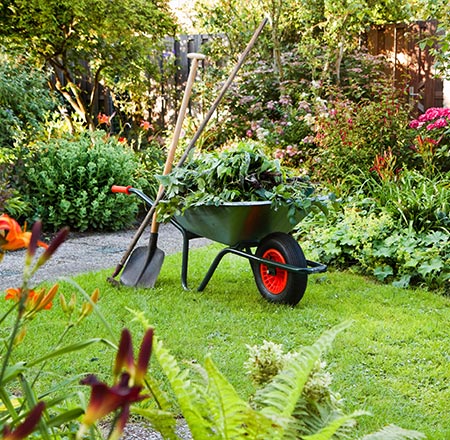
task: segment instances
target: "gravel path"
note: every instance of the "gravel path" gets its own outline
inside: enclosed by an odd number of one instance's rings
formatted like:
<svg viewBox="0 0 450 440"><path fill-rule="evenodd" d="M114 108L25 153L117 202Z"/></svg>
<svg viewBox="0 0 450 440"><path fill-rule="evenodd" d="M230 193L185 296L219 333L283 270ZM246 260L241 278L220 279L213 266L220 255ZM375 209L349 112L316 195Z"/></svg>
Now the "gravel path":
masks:
<svg viewBox="0 0 450 440"><path fill-rule="evenodd" d="M33 285L46 280L55 280L62 276L69 276L87 272L111 268L111 272L121 260L133 239L135 230L110 233L71 233L66 241L60 247L54 255L33 277ZM21 285L25 251L8 252L0 264L0 292L10 287L17 287ZM171 223L161 225L159 230L158 247L164 251L166 255L182 251L182 235ZM210 242L205 239L201 238L190 241L191 248L202 246ZM145 231L136 246L144 246L148 244L149 231Z"/></svg>

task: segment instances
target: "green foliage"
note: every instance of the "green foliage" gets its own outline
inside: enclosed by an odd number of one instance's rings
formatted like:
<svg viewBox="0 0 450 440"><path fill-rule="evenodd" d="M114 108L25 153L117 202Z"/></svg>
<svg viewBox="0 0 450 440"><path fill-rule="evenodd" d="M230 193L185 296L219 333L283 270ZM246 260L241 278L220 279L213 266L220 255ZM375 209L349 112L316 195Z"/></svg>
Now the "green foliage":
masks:
<svg viewBox="0 0 450 440"><path fill-rule="evenodd" d="M102 313L116 335L125 321L134 335L142 334L142 325L130 318L128 307L144 310L157 329L158 337L170 351L188 387L204 389L209 384L196 375L198 363L209 353L219 369L243 400L252 406L254 391L241 368L248 354L244 344L259 344L270 334L273 340L283 344L289 352L302 352L301 347L311 345L323 331L346 319L355 320L350 329L340 333L327 357L329 371L333 373L333 387L345 397L346 414L361 408L370 409L374 416L359 418L359 423L345 433L352 439L360 438L386 424L395 423L427 432L430 438L446 440L448 431L445 415L449 391L445 386L449 373L445 367L449 344L445 327L450 312L448 298L432 295L423 290L401 289L378 285L360 277L343 272L329 272L325 278L311 280L311 294L304 297L302 308L275 307L252 294L251 272L245 259L233 258L208 291L201 295L193 290L180 295L179 274L181 255L171 255L164 266L160 281L149 296L147 289L123 288L119 291L104 280L111 270L84 274L75 279L88 291L98 286L102 294L94 312ZM39 378L47 384L58 377L88 371L102 372L105 377L110 377L111 350L93 344L91 351L68 354L66 358L57 358L47 365L49 373ZM154 362L146 379L154 397L131 409L132 414L148 416L152 426L165 426L164 438L171 438L166 430L180 414L173 411L174 402L159 389L162 380L160 368ZM57 338L56 329L63 327L66 320L60 311L54 310L50 319L40 319L27 336L26 343L17 347L17 356L39 358ZM198 279L217 252L218 245L192 252L193 278ZM81 339L92 332L97 336L111 339L110 333L94 319L84 321ZM70 297L74 289L74 281L61 281L59 292ZM209 392L211 409L218 397ZM191 342L186 345L186 336L189 332ZM392 426L381 431L394 432ZM308 389L309 377L303 390ZM403 430L396 428L398 435Z"/></svg>
<svg viewBox="0 0 450 440"><path fill-rule="evenodd" d="M343 207L319 224L317 217L309 223L303 222L301 227L309 252L316 255L319 260L338 267L352 267L365 274L369 274L384 282L390 282L397 287L406 287L410 285L425 285L429 288L449 292L450 284L449 260L450 256L450 236L448 228L449 199L448 180L437 178L433 181L422 176L416 172L405 171L397 182L386 181L376 185L378 192L374 191L371 196L361 199L348 199L343 202Z"/></svg>
<svg viewBox="0 0 450 440"><path fill-rule="evenodd" d="M274 67L275 73L280 82L284 81L288 66L282 62L282 54L292 50L298 51L307 69L315 72L314 79L339 84L342 77L341 72L342 64L349 53L360 46L360 38L365 29L372 24L380 24L408 20L410 14L408 1L404 0L400 2L393 1L383 2L376 0L358 0L330 2L325 0L316 1L272 0L254 0L244 3L235 0L231 1L222 0L217 2L197 2L197 21L201 32L225 35L225 39L217 40L220 54L224 52L229 56L236 56L242 49L243 36L256 26L257 18L264 14L271 18L267 33L260 38L258 52Z"/></svg>
<svg viewBox="0 0 450 440"><path fill-rule="evenodd" d="M24 159L24 164L18 171L17 188L29 206L28 219L40 218L49 230L55 230L64 225L79 231L92 230L118 230L128 225L134 220L137 210L137 201L122 195L112 195L109 190L113 184L122 185L132 185L138 166L134 154L114 138L105 138L104 132L97 132L92 138L86 133L78 137L60 138L37 144L33 152Z"/></svg>
<svg viewBox="0 0 450 440"><path fill-rule="evenodd" d="M353 134L354 148L337 164L347 172L346 160L359 164L360 155L364 157L367 167L366 174L373 163L375 153L390 145L405 159L410 152L406 146L413 135L407 128L409 114L401 99L392 92L386 72L386 62L383 57L374 57L361 50L347 54L342 64L339 85L335 86L331 80L320 80L321 68L312 66L301 52L290 50L280 55L284 67L284 76L282 80L271 62L258 54L245 65L237 83L224 98L218 121L205 137L203 148L217 147L233 139L249 139L261 141L271 150L271 154L282 161L283 165L300 169L304 173L327 171L343 174L343 170L329 164L327 155L333 156L342 150L348 150L341 139L342 131L347 137ZM323 60L323 50L318 47L315 60ZM211 90L213 82L209 77L205 81ZM330 123L330 114L334 114L334 120ZM322 160L327 160L326 165L321 166Z"/></svg>
<svg viewBox="0 0 450 440"><path fill-rule="evenodd" d="M46 340L42 345L44 353L26 349L26 360L17 355L22 345L27 345L34 335L28 328L52 308L59 287L57 283L48 290L44 288L37 290L32 289L32 278L36 271L44 265L61 244L67 235L67 229L61 230L49 245L44 252L37 255L36 250L41 231L41 223L34 224L31 239L23 233L23 240L14 245L15 251L27 245L27 240L31 243L28 248L23 271L23 282L21 288L8 289L6 299L14 303L1 314L0 351L1 356L0 371L0 399L2 406L0 417L0 424L3 438L25 439L34 432L44 439L64 439L77 424L79 419L84 413L84 399L74 388L81 377L77 373L70 377L66 375L55 375L51 386L41 393L37 392L36 386L41 376L45 374L49 366L66 356L74 355L79 356L82 351L102 344L116 349L116 344L105 338L87 338L73 343L67 342L69 333L92 313L98 299L98 289L90 296L78 286L83 299L80 308L77 303L77 294L73 292L69 305L61 294L60 303L65 314L65 325L58 334L56 343L52 345ZM21 228L14 220L10 219L12 227ZM2 239L8 243L9 233Z"/></svg>
<svg viewBox="0 0 450 440"><path fill-rule="evenodd" d="M190 206L209 205L218 205L224 202L235 202L263 200L271 200L275 206L282 204L291 204L293 210L308 211L312 203L310 196L312 188L308 182L293 175L286 169L280 166L279 162L268 160L257 144L240 142L235 147L221 152L203 153L183 167L174 169L169 175L159 177L166 189L166 199L160 203L160 215L164 218L181 213Z"/></svg>
<svg viewBox="0 0 450 440"><path fill-rule="evenodd" d="M403 169L394 179L385 179L380 181L371 179L365 184L364 191L370 198L364 202L368 208L374 201L376 208L372 207L375 211L383 211L388 213L399 227L406 229L410 228L417 232L441 231L450 229L450 174L439 174L429 177L416 170Z"/></svg>
<svg viewBox="0 0 450 440"><path fill-rule="evenodd" d="M332 420L343 416L343 401L340 396L331 389L332 378L330 373L325 370L326 363L319 360L311 371L296 405L295 416L296 434L309 435L324 428ZM262 345L249 347L249 358L244 365L250 378L258 388L267 384L288 365L292 357L298 357L302 351L285 353L282 345L266 341Z"/></svg>
<svg viewBox="0 0 450 440"><path fill-rule="evenodd" d="M19 142L29 140L42 131L42 124L46 119L49 112L55 108L55 103L50 94L46 83L46 79L42 72L31 68L25 64L12 63L4 55L0 54L0 148L12 147Z"/></svg>
<svg viewBox="0 0 450 440"><path fill-rule="evenodd" d="M188 425L194 439L202 439L212 437L219 439L268 439L295 439L299 437L318 440L327 440L349 429L349 424L354 418L366 413L356 412L349 416L344 415L338 411L322 412L322 423L317 423L318 415L305 410L304 405L305 399L311 398L311 407L325 405L316 395L310 394L312 388L321 388L323 384L318 386L317 365L320 359L330 347L337 334L349 326L346 322L324 332L314 344L286 357L284 364L268 382L261 385L251 403L245 401L216 366L210 356L206 357L204 367L190 368L181 368L172 354L165 348L160 340L156 340L153 351L161 368L167 379L179 405L181 413ZM419 439L424 437L420 432L389 428L391 432L386 428L383 432L387 439ZM194 375L193 371L201 374Z"/></svg>

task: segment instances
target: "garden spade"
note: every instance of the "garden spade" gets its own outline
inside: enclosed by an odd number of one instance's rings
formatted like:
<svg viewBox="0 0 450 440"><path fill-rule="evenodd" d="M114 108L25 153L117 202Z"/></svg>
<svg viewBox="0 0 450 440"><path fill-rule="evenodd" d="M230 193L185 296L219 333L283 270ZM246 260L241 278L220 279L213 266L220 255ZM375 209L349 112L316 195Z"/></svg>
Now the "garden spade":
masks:
<svg viewBox="0 0 450 440"><path fill-rule="evenodd" d="M125 266L120 279L121 283L127 286L154 287L157 278L160 272L164 258L164 252L157 247L159 224L157 220L157 211L154 209L148 246L137 247L130 256ZM196 74L199 61L205 58L204 54L192 53L187 55L192 61L189 76L187 81L172 140L166 160L163 172L164 175L168 174L171 170L183 123L190 97ZM156 200L160 200L164 190L163 185L160 185Z"/></svg>

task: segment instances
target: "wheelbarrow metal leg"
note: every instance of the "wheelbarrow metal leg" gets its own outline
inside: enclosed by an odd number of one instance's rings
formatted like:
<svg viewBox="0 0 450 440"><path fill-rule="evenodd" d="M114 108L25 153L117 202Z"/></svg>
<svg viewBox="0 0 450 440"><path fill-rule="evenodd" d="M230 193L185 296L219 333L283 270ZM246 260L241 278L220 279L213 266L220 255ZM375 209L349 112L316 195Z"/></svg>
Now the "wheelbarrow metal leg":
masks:
<svg viewBox="0 0 450 440"><path fill-rule="evenodd" d="M201 293L205 288L210 280L216 269L223 257L228 253L233 253L235 249L229 248L224 248L218 253L205 276L203 280L197 289Z"/></svg>

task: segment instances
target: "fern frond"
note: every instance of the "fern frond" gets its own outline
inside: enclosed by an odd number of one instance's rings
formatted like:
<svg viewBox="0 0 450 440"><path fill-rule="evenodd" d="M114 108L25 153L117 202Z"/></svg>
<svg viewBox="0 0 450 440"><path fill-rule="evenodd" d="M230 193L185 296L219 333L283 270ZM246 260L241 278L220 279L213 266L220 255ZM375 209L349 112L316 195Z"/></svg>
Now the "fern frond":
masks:
<svg viewBox="0 0 450 440"><path fill-rule="evenodd" d="M256 393L256 401L261 407L261 414L281 424L284 430L288 428L288 426L292 421L292 416L294 412L298 401L302 394L303 389L306 382L317 361L321 358L322 354L328 350L338 333L349 327L352 322L346 321L324 332L318 340L311 346L304 348L301 353L289 359L284 369L279 373L263 388Z"/></svg>
<svg viewBox="0 0 450 440"><path fill-rule="evenodd" d="M363 437L362 440L418 440L426 438L425 434L417 431L409 430L404 429L394 425L388 425L377 432Z"/></svg>
<svg viewBox="0 0 450 440"><path fill-rule="evenodd" d="M169 440L178 440L179 438L176 433L176 420L173 414L169 412L151 408L147 408L133 407L133 413L141 416L148 420L153 428L162 434L163 438Z"/></svg>
<svg viewBox="0 0 450 440"><path fill-rule="evenodd" d="M211 438L211 424L205 415L206 414L205 405L205 395L204 390L199 387L189 379L189 372L186 370L181 370L176 360L163 345L161 341L154 337L153 352L158 362L167 378L180 406L182 414L185 419L194 438Z"/></svg>
<svg viewBox="0 0 450 440"><path fill-rule="evenodd" d="M210 356L207 356L205 360L205 369L208 374L209 384L207 395L208 397L209 408L214 421L215 430L221 439L240 439L244 438L259 439L268 439L273 431L273 422L257 412L247 402L240 398L235 389L216 367Z"/></svg>
<svg viewBox="0 0 450 440"><path fill-rule="evenodd" d="M291 424L290 429L294 429L297 435L311 435L320 431L335 420L345 415L344 414L341 409L333 408L330 403L319 402L312 400L306 400L303 395L302 396L297 403L295 412L293 414L295 421Z"/></svg>
<svg viewBox="0 0 450 440"><path fill-rule="evenodd" d="M145 379L145 384L146 388L150 393L156 404L159 409L163 411L171 411L172 405L166 393L162 389L160 385L156 379L149 375L147 375Z"/></svg>
<svg viewBox="0 0 450 440"><path fill-rule="evenodd" d="M323 428L318 432L314 434L302 437L303 440L329 440L333 438L333 437L338 431L341 427L347 424L352 421L357 417L362 415L366 415L369 413L362 411L358 411L349 415L345 415L336 419L332 420L328 425Z"/></svg>

